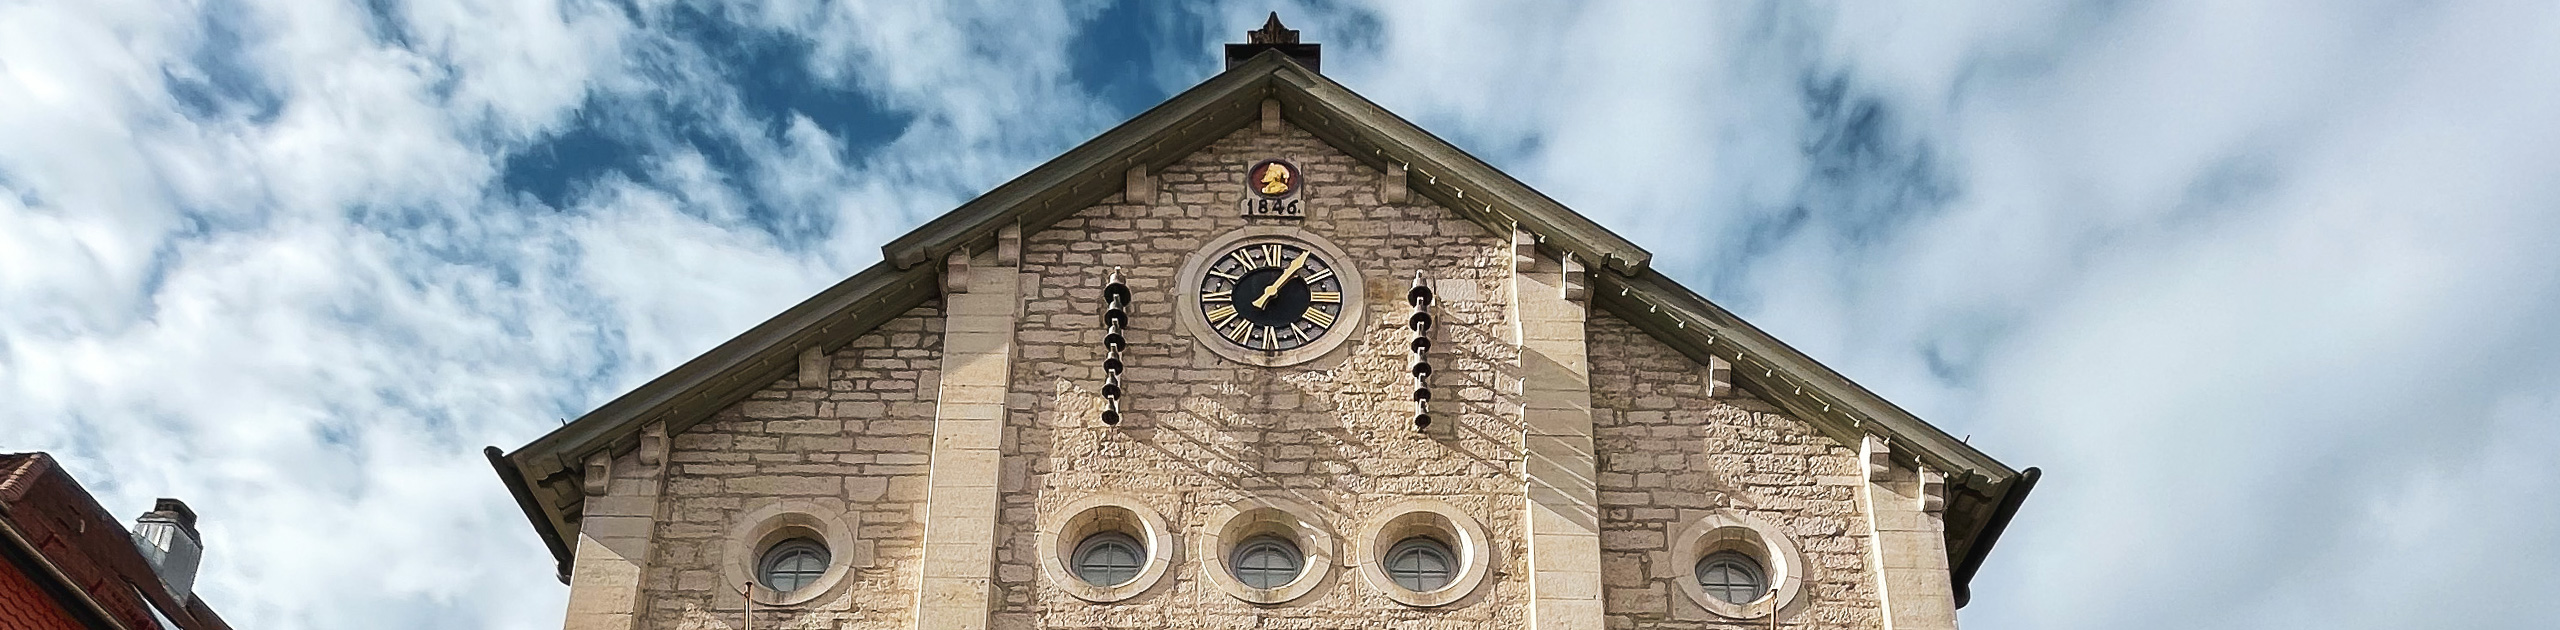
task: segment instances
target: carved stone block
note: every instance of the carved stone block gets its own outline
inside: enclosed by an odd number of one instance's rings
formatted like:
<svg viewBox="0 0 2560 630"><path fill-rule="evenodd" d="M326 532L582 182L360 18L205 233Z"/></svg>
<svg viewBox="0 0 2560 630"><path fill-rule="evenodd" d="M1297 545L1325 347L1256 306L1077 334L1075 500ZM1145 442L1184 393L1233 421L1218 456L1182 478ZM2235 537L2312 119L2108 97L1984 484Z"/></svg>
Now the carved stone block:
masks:
<svg viewBox="0 0 2560 630"><path fill-rule="evenodd" d="M604 496L610 487L611 475L611 453L597 453L589 457L585 463L581 490L588 496Z"/></svg>
<svg viewBox="0 0 2560 630"><path fill-rule="evenodd" d="M943 287L945 294L964 294L968 292L970 277L970 258L966 249L950 253L947 257L946 268L943 277Z"/></svg>
<svg viewBox="0 0 2560 630"><path fill-rule="evenodd" d="M1395 164L1388 167L1381 185L1380 196L1385 203L1394 204L1400 204L1408 202L1410 195L1410 188L1407 167L1401 164Z"/></svg>
<svg viewBox="0 0 2560 630"><path fill-rule="evenodd" d="M1144 165L1130 167L1126 172L1123 197L1128 204L1146 205L1154 203L1157 186L1153 176Z"/></svg>
<svg viewBox="0 0 2560 630"><path fill-rule="evenodd" d="M1020 266L1022 243L1022 229L1017 223L999 227L997 238L996 253L998 266L1015 267Z"/></svg>

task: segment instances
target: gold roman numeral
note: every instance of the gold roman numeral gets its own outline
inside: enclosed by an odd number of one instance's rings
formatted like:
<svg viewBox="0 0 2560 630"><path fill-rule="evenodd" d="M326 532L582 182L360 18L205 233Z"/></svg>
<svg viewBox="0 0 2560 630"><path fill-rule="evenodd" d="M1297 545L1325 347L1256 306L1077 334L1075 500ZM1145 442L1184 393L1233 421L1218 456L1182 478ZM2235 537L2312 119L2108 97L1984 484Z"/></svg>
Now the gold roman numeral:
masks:
<svg viewBox="0 0 2560 630"><path fill-rule="evenodd" d="M1336 320L1334 315L1323 310L1310 308L1304 314L1304 318L1308 321L1313 323L1317 326L1323 328L1329 328L1334 324Z"/></svg>
<svg viewBox="0 0 2560 630"><path fill-rule="evenodd" d="M1221 335L1237 343L1243 344L1252 325L1247 321L1239 318L1230 320L1232 327L1221 325L1219 331Z"/></svg>
<svg viewBox="0 0 2560 630"><path fill-rule="evenodd" d="M1310 296L1310 300L1315 303L1339 303L1343 300L1340 292L1311 292Z"/></svg>
<svg viewBox="0 0 2560 630"><path fill-rule="evenodd" d="M1324 280L1333 276L1334 272L1329 269L1320 269L1306 275L1304 279L1307 283L1312 284Z"/></svg>
<svg viewBox="0 0 2560 630"><path fill-rule="evenodd" d="M1267 243L1261 246L1264 260L1269 261L1272 265L1276 265L1283 259L1280 245Z"/></svg>
<svg viewBox="0 0 2560 630"><path fill-rule="evenodd" d="M1218 291L1205 293L1201 294L1200 299L1204 302L1232 302L1232 290L1228 291Z"/></svg>
<svg viewBox="0 0 2560 630"><path fill-rule="evenodd" d="M1237 310L1233 304L1225 304L1207 312L1206 315L1212 323L1223 326L1229 320L1237 316Z"/></svg>

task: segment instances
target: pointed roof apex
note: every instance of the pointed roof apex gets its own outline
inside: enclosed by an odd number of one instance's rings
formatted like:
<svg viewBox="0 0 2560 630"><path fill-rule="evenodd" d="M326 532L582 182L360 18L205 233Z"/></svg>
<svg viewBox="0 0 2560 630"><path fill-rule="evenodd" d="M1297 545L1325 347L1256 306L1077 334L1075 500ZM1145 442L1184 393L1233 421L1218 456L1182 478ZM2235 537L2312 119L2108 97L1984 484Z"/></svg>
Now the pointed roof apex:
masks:
<svg viewBox="0 0 2560 630"><path fill-rule="evenodd" d="M1232 69L1266 51L1277 51L1309 70L1320 72L1320 44L1301 43L1299 31L1285 27L1275 11L1270 13L1265 23L1259 30L1247 31L1247 43L1231 43L1225 45L1226 68Z"/></svg>
<svg viewBox="0 0 2560 630"><path fill-rule="evenodd" d="M1265 25L1259 30L1247 31L1248 43L1255 44L1294 44L1299 43L1299 31L1285 28L1275 11L1270 13Z"/></svg>

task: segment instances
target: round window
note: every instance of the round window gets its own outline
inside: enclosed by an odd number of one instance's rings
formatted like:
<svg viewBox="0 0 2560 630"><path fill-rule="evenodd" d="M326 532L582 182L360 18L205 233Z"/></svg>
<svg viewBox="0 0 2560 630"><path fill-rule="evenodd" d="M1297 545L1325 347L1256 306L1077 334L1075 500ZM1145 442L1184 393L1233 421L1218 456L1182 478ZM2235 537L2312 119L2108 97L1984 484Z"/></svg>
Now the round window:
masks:
<svg viewBox="0 0 2560 630"><path fill-rule="evenodd" d="M1454 555L1447 545L1431 538L1418 536L1405 539L1394 545L1385 557L1385 572L1396 585L1412 591L1427 592L1447 587L1453 581L1455 564L1452 560Z"/></svg>
<svg viewBox="0 0 2560 630"><path fill-rule="evenodd" d="M1295 544L1276 536L1259 536L1247 540L1238 546L1232 557L1231 569L1236 579L1249 587L1257 589L1277 589L1295 580L1302 570L1304 556Z"/></svg>
<svg viewBox="0 0 2560 630"><path fill-rule="evenodd" d="M1097 494L1072 500L1043 518L1036 537L1037 558L1042 581L1077 599L1098 603L1120 602L1138 597L1154 588L1168 570L1172 559L1168 546L1173 538L1162 517L1137 499L1121 495Z"/></svg>
<svg viewBox="0 0 2560 630"><path fill-rule="evenodd" d="M768 550L759 564L758 577L765 587L777 592L789 593L817 581L826 572L830 559L827 548L813 540L805 538L794 538L777 544Z"/></svg>
<svg viewBox="0 0 2560 630"><path fill-rule="evenodd" d="M1146 561L1144 546L1133 537L1121 532L1112 531L1095 534L1084 539L1073 554L1073 566L1076 576L1087 583L1104 587L1118 586L1136 578L1144 568Z"/></svg>
<svg viewBox="0 0 2560 630"><path fill-rule="evenodd" d="M1696 575L1701 587L1708 595L1732 604L1740 605L1756 601L1768 593L1768 585L1761 564L1751 557L1738 551L1726 550L1712 553L1700 559L1696 567Z"/></svg>

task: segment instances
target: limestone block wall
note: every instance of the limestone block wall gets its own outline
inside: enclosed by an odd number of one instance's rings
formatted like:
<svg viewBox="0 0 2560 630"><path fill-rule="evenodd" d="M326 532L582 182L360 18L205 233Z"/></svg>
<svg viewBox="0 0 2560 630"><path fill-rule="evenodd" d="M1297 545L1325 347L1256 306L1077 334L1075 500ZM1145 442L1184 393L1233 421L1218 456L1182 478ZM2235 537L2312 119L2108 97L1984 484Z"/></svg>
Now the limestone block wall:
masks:
<svg viewBox="0 0 2560 630"><path fill-rule="evenodd" d="M1408 203L1382 202L1383 175L1291 125L1249 126L1152 175L1159 187L1145 205L1117 196L1024 239L1021 270L1038 282L1026 291L1004 446L994 628L1521 627L1527 586L1520 545L1523 496L1517 405L1497 405L1517 392L1516 349L1501 336L1511 264L1509 240L1414 195ZM1412 496L1437 497L1480 519L1494 542L1495 572L1472 597L1438 609L1408 608L1374 592L1345 565L1302 599L1269 608L1245 603L1203 582L1193 547L1203 522L1216 507L1258 495L1313 505L1337 538L1346 538L1386 503ZM1181 332L1174 317L1185 287L1173 277L1186 256L1219 235L1247 226L1298 224L1338 244L1367 276L1368 320L1334 333L1359 336L1325 359L1275 370L1242 366L1218 357ZM1083 601L1044 581L1037 555L1038 527L1061 505L1101 491L1134 496L1164 516L1180 547L1171 569L1152 591L1106 605ZM1435 377L1437 427L1422 435L1410 429L1402 295L1420 270L1428 270L1442 296ZM1126 421L1117 428L1099 424L1101 371L1100 288L1112 267L1122 267L1136 296L1126 352ZM1243 218L1236 209L1248 165L1270 156L1292 159L1303 169L1310 216L1302 221Z"/></svg>
<svg viewBox="0 0 2560 630"><path fill-rule="evenodd" d="M1714 509L1741 511L1777 526L1797 542L1809 567L1800 610L1781 618L1789 628L1876 628L1882 619L1866 564L1856 493L1864 482L1857 453L1737 388L1721 398L1707 395L1707 369L1605 310L1592 314L1589 330L1595 434L1599 466L1605 604L1611 629L1690 628L1766 628L1767 620L1726 620L1707 613L1677 589L1673 581L1689 579L1696 558L1672 557L1670 538Z"/></svg>
<svg viewBox="0 0 2560 630"><path fill-rule="evenodd" d="M1181 161L1133 179L1154 192L1108 199L1019 241L1020 318L1012 328L997 459L991 629L1043 628L1531 628L1532 621L1522 349L1514 335L1514 235L1494 233L1420 196L1386 195L1393 180L1294 126L1250 124ZM818 600L756 615L755 628L916 629L926 570L924 545L947 317L939 300L916 308L817 361L823 382L790 375L671 438L653 543L642 576L639 627L672 630L746 626L731 571L754 562L732 547L747 515L781 500L837 506L855 527L864 562ZM1859 454L1740 390L1710 395L1706 368L1597 307L1584 326L1596 481L1601 605L1608 629L1765 627L1767 620L1725 620L1701 609L1676 587L1696 558L1673 558L1673 535L1717 509L1743 513L1782 529L1810 564L1799 604L1782 618L1786 628L1878 628L1883 615L1864 549L1857 491L1865 484ZM1315 362L1277 368L1245 367L1203 348L1175 320L1189 286L1174 277L1188 255L1229 231L1268 224L1302 227L1336 244L1365 276L1367 319L1335 330L1352 341ZM1491 545L1491 573L1472 594L1442 607L1417 608L1394 601L1360 578L1351 538L1392 503L1419 496L1444 501L1483 525ZM1173 536L1173 566L1151 590L1119 602L1093 603L1048 582L1041 565L1040 531L1066 504L1104 493L1126 496L1163 516ZM1252 605L1204 580L1198 544L1220 508L1258 497L1305 504L1335 542L1336 565L1312 592L1282 605ZM1426 271L1438 293L1432 429L1411 429L1403 296L1416 272ZM1100 288L1116 266L1134 291L1121 426L1102 425ZM1239 216L1245 167L1278 156L1302 168L1308 217L1296 220Z"/></svg>
<svg viewBox="0 0 2560 630"><path fill-rule="evenodd" d="M913 627L927 474L944 323L938 304L928 302L849 342L827 356L824 386L806 386L793 374L705 421L673 436L663 510L669 519L658 529L656 555L644 582L645 628L669 630L742 627L742 601L726 578L727 563L752 563L755 559L730 557L727 547L740 519L770 501L791 500L842 506L847 520L859 523L855 537L871 556L870 567L855 567L837 591L792 611L759 610L753 626L889 630Z"/></svg>

